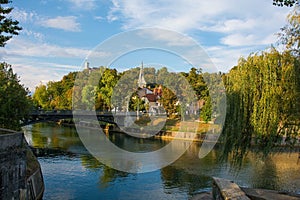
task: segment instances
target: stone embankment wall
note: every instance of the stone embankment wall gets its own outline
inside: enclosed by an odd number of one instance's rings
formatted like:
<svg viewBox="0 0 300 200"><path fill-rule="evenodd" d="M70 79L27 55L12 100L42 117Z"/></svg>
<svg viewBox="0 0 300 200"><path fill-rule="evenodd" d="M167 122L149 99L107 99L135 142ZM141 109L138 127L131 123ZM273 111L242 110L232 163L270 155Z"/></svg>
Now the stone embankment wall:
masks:
<svg viewBox="0 0 300 200"><path fill-rule="evenodd" d="M23 133L10 131L6 130L0 130L0 199L19 199L23 200L42 199L44 188L44 184L41 169L39 164L35 157L33 160L33 155L29 148L25 139Z"/></svg>
<svg viewBox="0 0 300 200"><path fill-rule="evenodd" d="M25 177L26 173L26 151L23 147L23 135L20 133L17 134L15 133L13 134L8 134L0 135L0 194L0 199L13 199L11 198L17 199L25 195L26 181Z"/></svg>

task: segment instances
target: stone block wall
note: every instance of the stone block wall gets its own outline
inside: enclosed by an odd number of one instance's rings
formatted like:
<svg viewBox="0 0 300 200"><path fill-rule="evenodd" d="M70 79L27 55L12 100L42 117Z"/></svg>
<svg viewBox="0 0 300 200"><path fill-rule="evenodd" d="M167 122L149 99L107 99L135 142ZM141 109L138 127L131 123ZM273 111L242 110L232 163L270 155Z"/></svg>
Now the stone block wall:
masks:
<svg viewBox="0 0 300 200"><path fill-rule="evenodd" d="M38 163L34 169L34 173L28 176L27 169L27 154L30 150L27 145L23 133L19 132L13 132L3 133L1 130L0 139L0 199L10 199L27 200L31 200L42 199L44 188L44 184L41 169Z"/></svg>
<svg viewBox="0 0 300 200"><path fill-rule="evenodd" d="M0 194L0 199L21 199L23 191L26 187L26 182L25 178L26 172L26 150L22 147L23 143L23 133L15 133L13 134L8 134L0 135Z"/></svg>

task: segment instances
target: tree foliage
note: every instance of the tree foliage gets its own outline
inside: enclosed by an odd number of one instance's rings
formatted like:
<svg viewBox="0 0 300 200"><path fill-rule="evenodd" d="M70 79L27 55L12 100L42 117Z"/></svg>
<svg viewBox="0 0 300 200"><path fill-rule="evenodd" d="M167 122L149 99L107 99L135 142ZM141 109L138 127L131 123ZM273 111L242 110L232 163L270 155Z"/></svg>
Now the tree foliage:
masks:
<svg viewBox="0 0 300 200"><path fill-rule="evenodd" d="M134 68L123 72L119 72L115 69L111 69L102 67L101 67L74 73L70 73L63 77L62 81L53 82L49 82L45 85L41 85L37 87L33 96L34 105L46 110L59 109L57 110L72 109L72 92L73 94L73 101L76 105L75 109L109 111L115 108L119 110L126 110L127 105L129 110L133 111L138 110L147 110L150 106L136 95L137 83L140 68ZM169 116L176 115L184 117L183 110L188 110L192 103L201 99L207 101L201 113L201 117L206 121L211 120L212 110L208 89L203 79L201 70L193 68L187 73L180 73L168 72L167 68L156 69L148 66L144 71L145 78L148 83L148 88L153 89L161 84L163 87L163 95L159 101L163 106ZM197 111L195 117L199 117L199 111ZM76 86L74 84L76 76Z"/></svg>
<svg viewBox="0 0 300 200"><path fill-rule="evenodd" d="M247 59L240 59L238 65L232 69L224 77L227 96L227 113L223 135L225 151L226 156L233 152L233 157L238 161L244 156L253 144L257 145L258 149L262 151L265 155L269 153L272 148L281 144L283 140L287 145L293 146L296 142L300 134L300 80L299 76L300 70L300 64L298 59L289 52L280 53L273 48L268 52L263 52L259 54L250 55Z"/></svg>
<svg viewBox="0 0 300 200"><path fill-rule="evenodd" d="M0 66L0 127L18 130L20 129L20 120L24 120L27 116L31 107L31 102L28 96L29 91L20 84L20 81L16 74L13 71L10 64L5 63L1 63Z"/></svg>
<svg viewBox="0 0 300 200"><path fill-rule="evenodd" d="M77 73L75 72L68 73L70 74L64 76L61 81L56 81L58 82L51 81L47 83L47 85L42 84L36 87L35 91L33 95L33 102L36 108L40 107L46 110L58 109L59 110L70 110L72 107L72 97L73 89L75 78Z"/></svg>
<svg viewBox="0 0 300 200"><path fill-rule="evenodd" d="M300 56L300 10L300 6L296 6L292 12L287 16L287 20L288 24L282 28L281 29L281 33L279 33L279 40L284 46L285 44L286 49L291 50L296 56Z"/></svg>
<svg viewBox="0 0 300 200"><path fill-rule="evenodd" d="M7 0L0 0L0 47L4 47L5 46L7 41L12 38L13 35L18 35L19 31L23 29L19 26L19 22L16 20L14 20L7 16L11 13L11 11L14 9L10 7L5 7L5 5L11 3L11 1Z"/></svg>

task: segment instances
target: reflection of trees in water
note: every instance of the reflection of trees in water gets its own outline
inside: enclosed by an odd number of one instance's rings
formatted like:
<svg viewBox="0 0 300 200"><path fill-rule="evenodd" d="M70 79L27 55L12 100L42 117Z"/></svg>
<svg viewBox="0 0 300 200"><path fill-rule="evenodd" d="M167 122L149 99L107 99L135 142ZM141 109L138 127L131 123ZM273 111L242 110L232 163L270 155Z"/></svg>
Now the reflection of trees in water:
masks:
<svg viewBox="0 0 300 200"><path fill-rule="evenodd" d="M128 175L128 173L116 170L109 167L103 164L90 154L85 154L87 155L82 155L80 156L81 160L81 165L90 170L95 171L101 170L102 172L101 174L100 172L99 183L99 187L101 188L105 188L109 186L109 183L115 182L116 179L129 176Z"/></svg>
<svg viewBox="0 0 300 200"><path fill-rule="evenodd" d="M105 188L109 186L109 183L114 182L115 182L115 180L120 178L127 177L129 174L125 172L119 171L104 165L103 166L103 172L101 177L100 178L99 183L99 187L101 188Z"/></svg>
<svg viewBox="0 0 300 200"><path fill-rule="evenodd" d="M193 143L184 154L175 162L171 165L166 167L161 170L161 177L164 183L165 189L179 188L183 190L187 190L188 194L191 195L199 192L199 189L205 190L211 188L212 183L212 179L211 177L222 173L222 169L221 165L218 161L219 154L220 152L216 150L211 151L205 158L199 159L198 156L199 150L201 146L201 143Z"/></svg>
<svg viewBox="0 0 300 200"><path fill-rule="evenodd" d="M203 158L199 159L198 155L199 153L200 148L202 144L197 142L194 142L188 149L184 154L183 156L182 156L175 162L171 165L178 167L176 168L181 168L188 171L188 173L198 174L202 175L203 174L214 176L216 176L216 173L221 173L221 172L227 165L227 163L225 163L221 160L219 160L220 154L222 153L219 149L218 145L216 145L214 149Z"/></svg>
<svg viewBox="0 0 300 200"><path fill-rule="evenodd" d="M185 153L185 154L170 166L166 167L161 170L161 179L163 180L165 189L179 188L183 190L187 190L191 194L201 188L209 188L211 185L211 177L214 176L226 178L233 180L240 184L258 188L275 189L282 189L290 191L299 191L297 188L299 177L299 165L297 165L298 154L294 152L292 158L288 157L288 154L280 153L277 156L265 159L260 158L256 153L250 153L244 159L240 170L235 168L230 171L230 159L225 163L218 163L221 152L222 144L217 145L204 159L198 159L198 153L202 143L194 143ZM99 172L99 187L102 188L108 187L110 183L121 180L125 177L132 175L130 174L118 171L105 166L92 156L87 153L80 141L74 127L62 127L55 124L46 123L41 123L26 128L27 136L31 137L34 146L43 154L42 157L51 155L56 156L76 156L80 157L82 166L91 171ZM121 148L130 151L149 151L160 148L170 141L163 141L165 140L133 138L125 134L115 133L111 133L108 138ZM125 165L131 163L121 163ZM232 172L236 175L232 177ZM68 152L74 152L70 155Z"/></svg>
<svg viewBox="0 0 300 200"><path fill-rule="evenodd" d="M111 132L110 131L109 136L110 141L120 148L121 148L127 151L136 152L148 152L157 150L161 148L165 145L169 143L169 141L167 141L151 138L143 138L133 137L124 133Z"/></svg>
<svg viewBox="0 0 300 200"><path fill-rule="evenodd" d="M267 157L263 159L261 158L255 157L256 161L254 164L253 168L254 172L252 175L252 187L254 188L258 188L271 189L278 190L280 185L279 182L280 180L277 174L277 171L276 166L273 160L269 155L268 157Z"/></svg>
<svg viewBox="0 0 300 200"><path fill-rule="evenodd" d="M32 125L32 128L26 130L30 132L31 132L32 142L32 146L36 147L37 148L57 148L65 150L69 149L72 146L82 146L80 140L76 131L73 127L63 127L56 125L58 124L50 123L39 123Z"/></svg>
<svg viewBox="0 0 300 200"><path fill-rule="evenodd" d="M251 161L252 163L253 175L251 176L252 180L252 187L269 189L273 189L294 192L299 194L300 189L299 185L300 175L300 165L297 164L298 154L297 152L292 152L284 151L286 152L278 151L280 152L275 152L267 157L263 158L256 154L250 154Z"/></svg>
<svg viewBox="0 0 300 200"><path fill-rule="evenodd" d="M211 186L211 177L203 175L197 175L188 173L184 170L180 169L176 169L178 168L171 166L170 166L163 168L161 171L161 177L163 181L164 185L164 187L166 190L174 188L179 188L184 190L188 190L188 194L191 195L200 190L198 189L201 188L210 188Z"/></svg>
<svg viewBox="0 0 300 200"><path fill-rule="evenodd" d="M89 154L85 154L87 155L81 155L80 157L82 166L83 166L88 169L95 171L96 171L103 167L103 164L91 155Z"/></svg>

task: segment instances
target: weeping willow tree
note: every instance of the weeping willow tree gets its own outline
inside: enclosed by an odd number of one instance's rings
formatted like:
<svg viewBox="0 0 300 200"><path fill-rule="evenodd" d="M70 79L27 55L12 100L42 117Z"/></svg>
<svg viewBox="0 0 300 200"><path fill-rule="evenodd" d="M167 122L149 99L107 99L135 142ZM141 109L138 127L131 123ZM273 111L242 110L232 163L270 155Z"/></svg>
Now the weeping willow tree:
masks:
<svg viewBox="0 0 300 200"><path fill-rule="evenodd" d="M227 112L225 126L223 130L224 150L224 158L233 157L233 161L240 163L249 150L254 145L256 150L266 155L275 147L283 143L293 148L297 144L300 134L300 64L299 59L288 51L281 53L273 48L269 52L265 52L250 55L247 59L240 59L237 66L232 69L224 78L227 95Z"/></svg>

